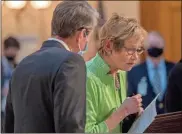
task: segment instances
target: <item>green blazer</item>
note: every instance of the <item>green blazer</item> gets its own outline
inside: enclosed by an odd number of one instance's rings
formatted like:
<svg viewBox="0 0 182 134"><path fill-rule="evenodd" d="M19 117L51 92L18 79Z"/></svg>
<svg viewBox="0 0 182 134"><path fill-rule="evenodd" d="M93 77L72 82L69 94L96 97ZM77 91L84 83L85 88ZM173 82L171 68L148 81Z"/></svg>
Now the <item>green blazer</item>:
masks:
<svg viewBox="0 0 182 134"><path fill-rule="evenodd" d="M118 71L120 79L120 85L121 85L119 90L116 90L115 87L114 80L112 76L108 74L109 70L110 70L109 67L99 55L98 53L92 60L86 63L87 69L87 78L86 101L87 99L86 106L86 112L87 110L86 117L86 126L85 131L91 133L96 133L109 132L109 131L106 124L105 125L105 120L119 107L125 99L126 97L126 72L122 71ZM120 124L111 132L120 133L121 133L121 126Z"/></svg>

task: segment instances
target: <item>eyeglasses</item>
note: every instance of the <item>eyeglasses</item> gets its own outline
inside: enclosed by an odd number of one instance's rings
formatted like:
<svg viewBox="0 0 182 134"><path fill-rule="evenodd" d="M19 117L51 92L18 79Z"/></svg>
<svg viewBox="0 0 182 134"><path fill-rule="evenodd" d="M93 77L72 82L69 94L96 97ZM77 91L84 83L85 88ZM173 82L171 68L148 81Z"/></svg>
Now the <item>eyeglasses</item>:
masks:
<svg viewBox="0 0 182 134"><path fill-rule="evenodd" d="M137 48L128 48L124 46L123 45L123 49L124 47L128 55L132 55L137 52L138 56L139 55L143 53L145 49L142 47L135 49Z"/></svg>

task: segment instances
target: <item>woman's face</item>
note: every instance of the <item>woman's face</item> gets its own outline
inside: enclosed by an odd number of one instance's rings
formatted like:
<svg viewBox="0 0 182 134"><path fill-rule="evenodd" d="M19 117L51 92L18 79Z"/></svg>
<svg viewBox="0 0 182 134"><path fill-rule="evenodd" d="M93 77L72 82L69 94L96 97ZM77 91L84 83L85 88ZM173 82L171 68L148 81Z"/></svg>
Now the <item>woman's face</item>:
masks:
<svg viewBox="0 0 182 134"><path fill-rule="evenodd" d="M112 48L112 53L109 57L110 60L113 65L110 65L114 68L125 71L129 71L135 66L138 61L140 56L139 56L144 50L143 45L140 40L139 40L134 37L132 37L128 39L124 42L124 46L120 49L122 50L116 51Z"/></svg>

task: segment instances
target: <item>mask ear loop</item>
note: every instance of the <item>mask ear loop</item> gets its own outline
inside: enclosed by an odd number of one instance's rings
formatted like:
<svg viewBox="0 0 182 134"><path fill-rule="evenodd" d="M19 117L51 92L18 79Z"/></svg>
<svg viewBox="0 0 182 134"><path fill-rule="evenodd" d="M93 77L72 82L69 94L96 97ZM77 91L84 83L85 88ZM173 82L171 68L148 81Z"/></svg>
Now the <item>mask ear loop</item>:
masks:
<svg viewBox="0 0 182 134"><path fill-rule="evenodd" d="M83 32L83 37L86 38L86 43L84 48L84 52L86 50L88 41L88 37L86 32L86 28ZM83 51L83 50L82 49L82 51Z"/></svg>
<svg viewBox="0 0 182 134"><path fill-rule="evenodd" d="M78 45L80 51L81 51L80 42Z"/></svg>
<svg viewBox="0 0 182 134"><path fill-rule="evenodd" d="M87 38L85 37L87 37L86 30L84 30L83 35L83 37Z"/></svg>
<svg viewBox="0 0 182 134"><path fill-rule="evenodd" d="M80 52L83 51L81 49L80 42L78 45ZM86 37L86 33L84 29L83 33L83 37Z"/></svg>

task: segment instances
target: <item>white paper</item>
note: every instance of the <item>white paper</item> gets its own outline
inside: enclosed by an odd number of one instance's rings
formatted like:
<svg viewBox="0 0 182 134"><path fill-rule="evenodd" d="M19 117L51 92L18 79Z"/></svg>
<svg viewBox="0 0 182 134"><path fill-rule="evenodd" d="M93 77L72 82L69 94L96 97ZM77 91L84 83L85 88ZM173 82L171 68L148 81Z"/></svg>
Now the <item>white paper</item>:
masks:
<svg viewBox="0 0 182 134"><path fill-rule="evenodd" d="M159 93L148 106L141 115L137 118L128 132L129 133L143 133L149 126L154 120L157 114L156 109L156 101L160 93Z"/></svg>

